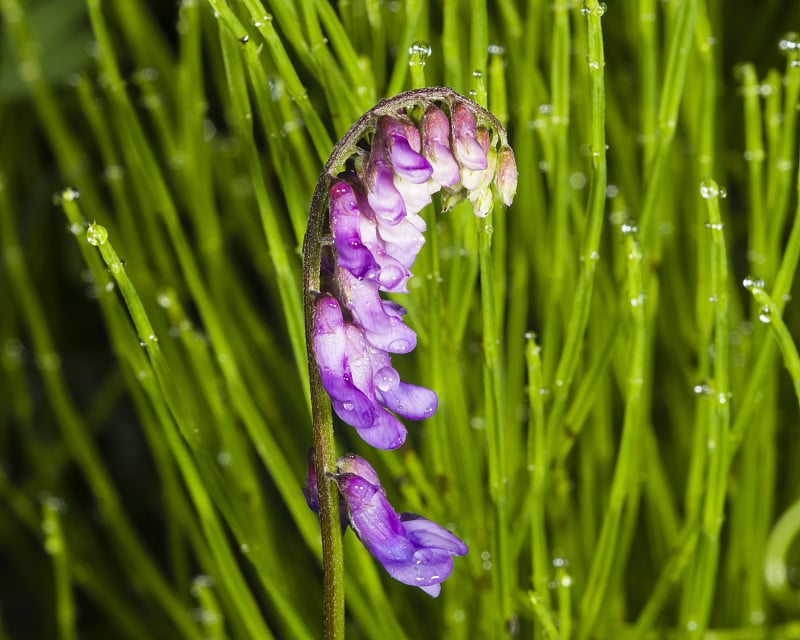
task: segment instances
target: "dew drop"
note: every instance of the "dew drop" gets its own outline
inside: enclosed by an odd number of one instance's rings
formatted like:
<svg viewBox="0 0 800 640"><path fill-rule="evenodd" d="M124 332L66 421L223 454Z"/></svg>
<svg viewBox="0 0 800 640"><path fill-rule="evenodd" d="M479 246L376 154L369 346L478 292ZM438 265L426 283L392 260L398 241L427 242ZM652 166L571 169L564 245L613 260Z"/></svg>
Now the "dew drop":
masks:
<svg viewBox="0 0 800 640"><path fill-rule="evenodd" d="M87 242L94 246L98 246L102 245L106 242L108 234L106 228L95 223L89 224L86 234Z"/></svg>
<svg viewBox="0 0 800 640"><path fill-rule="evenodd" d="M771 313L770 309L767 305L763 305L761 309L758 317L760 322L767 324L771 322Z"/></svg>
<svg viewBox="0 0 800 640"><path fill-rule="evenodd" d="M743 279L742 283L745 288L751 291L763 290L765 284L763 280L759 278L748 276Z"/></svg>
<svg viewBox="0 0 800 640"><path fill-rule="evenodd" d="M432 50L431 46L427 42L421 41L416 41L409 47L408 51L410 59L409 60L409 66L417 66L421 67L425 66L427 59L431 56Z"/></svg>
<svg viewBox="0 0 800 640"><path fill-rule="evenodd" d="M400 381L398 372L391 367L384 367L377 372L374 377L374 384L381 392L386 392L397 387Z"/></svg>
<svg viewBox="0 0 800 640"><path fill-rule="evenodd" d="M407 353L410 349L410 344L407 340L403 339L399 339L391 342L388 346L388 350L393 353Z"/></svg>
<svg viewBox="0 0 800 640"><path fill-rule="evenodd" d="M700 187L700 192L701 196L705 199L713 199L719 197L720 191L718 186L715 180L707 179L702 181Z"/></svg>
<svg viewBox="0 0 800 640"><path fill-rule="evenodd" d="M345 401L342 406L344 410L348 411L352 411L354 408L354 403L351 401Z"/></svg>

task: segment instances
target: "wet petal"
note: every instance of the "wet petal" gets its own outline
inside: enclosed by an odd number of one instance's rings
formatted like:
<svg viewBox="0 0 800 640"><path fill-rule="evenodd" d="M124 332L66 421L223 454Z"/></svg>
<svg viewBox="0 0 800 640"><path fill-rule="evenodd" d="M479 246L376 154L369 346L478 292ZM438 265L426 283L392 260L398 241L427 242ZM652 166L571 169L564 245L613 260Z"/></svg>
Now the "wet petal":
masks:
<svg viewBox="0 0 800 640"><path fill-rule="evenodd" d="M481 170L487 168L486 152L478 140L475 115L465 103L459 102L452 106L451 114L452 136L452 150L455 158L463 169Z"/></svg>
<svg viewBox="0 0 800 640"><path fill-rule="evenodd" d="M405 203L400 193L394 185L394 174L390 166L382 158L371 158L364 175L364 182L367 192L367 199L378 220L390 225L396 224L403 219L406 214Z"/></svg>
<svg viewBox="0 0 800 640"><path fill-rule="evenodd" d="M411 513L401 513L400 517L409 538L414 544L424 547L434 547L443 549L457 556L464 556L468 551L468 547L462 540L440 525L421 516Z"/></svg>
<svg viewBox="0 0 800 640"><path fill-rule="evenodd" d="M386 151L386 156L396 174L408 182L417 184L426 182L433 172L432 167L426 159L411 146L405 126L400 122L387 116L382 116L379 121L376 137L380 137ZM374 145L373 153L381 151L380 144ZM417 148L419 150L417 134Z"/></svg>
<svg viewBox="0 0 800 640"><path fill-rule="evenodd" d="M432 180L440 186L451 186L459 180L459 167L450 149L450 122L446 114L440 108L432 106L425 112L422 122L422 145L423 153L430 163L433 169Z"/></svg>
<svg viewBox="0 0 800 640"><path fill-rule="evenodd" d="M400 382L396 389L382 390L378 384L378 398L387 408L408 419L421 420L432 416L438 408L438 398L435 392L426 388L406 383Z"/></svg>
<svg viewBox="0 0 800 640"><path fill-rule="evenodd" d="M360 233L360 220L361 216L355 194L351 186L347 182L337 181L330 187L330 222L337 253L339 266L349 270L355 276L360 278L378 266L368 247L363 243Z"/></svg>
<svg viewBox="0 0 800 640"><path fill-rule="evenodd" d="M354 427L372 426L376 411L376 401L368 397L355 386L349 364L347 332L338 303L331 295L323 295L315 303L315 308L312 346L323 386L331 398L333 408L342 420Z"/></svg>
<svg viewBox="0 0 800 640"><path fill-rule="evenodd" d="M368 280L359 281L346 271L342 271L339 275L339 281L348 308L352 314L355 321L363 330L366 338L370 344L378 349L393 353L408 353L416 347L416 333L396 316L387 313L380 297L376 283Z"/></svg>

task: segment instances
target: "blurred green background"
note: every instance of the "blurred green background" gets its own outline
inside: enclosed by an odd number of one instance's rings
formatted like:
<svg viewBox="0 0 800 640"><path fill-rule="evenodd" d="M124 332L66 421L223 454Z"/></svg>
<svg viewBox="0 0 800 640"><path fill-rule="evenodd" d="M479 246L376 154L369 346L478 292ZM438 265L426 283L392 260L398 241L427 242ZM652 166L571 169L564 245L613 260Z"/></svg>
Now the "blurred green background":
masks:
<svg viewBox="0 0 800 640"><path fill-rule="evenodd" d="M770 0L759 3L688 0L633 0L581 3L510 0L308 1L0 0L0 638L313 638L322 636L319 530L300 493L311 436L302 330L300 246L313 187L332 145L376 100L412 87L444 84L486 103L506 124L521 172L515 205L476 225L464 207L443 218L429 211L430 235L405 304L421 342L416 354L395 360L405 379L437 388L443 408L427 425L410 425L410 443L398 453L370 453L347 428L339 427L340 448L374 460L395 506L443 522L471 544L437 601L387 579L348 533L348 638L637 637L800 638L800 550L793 542L800 525L798 398L800 363L793 341L800 325L792 300L798 248L796 116L800 66L800 4ZM487 313L497 319L497 354L490 353Z"/></svg>

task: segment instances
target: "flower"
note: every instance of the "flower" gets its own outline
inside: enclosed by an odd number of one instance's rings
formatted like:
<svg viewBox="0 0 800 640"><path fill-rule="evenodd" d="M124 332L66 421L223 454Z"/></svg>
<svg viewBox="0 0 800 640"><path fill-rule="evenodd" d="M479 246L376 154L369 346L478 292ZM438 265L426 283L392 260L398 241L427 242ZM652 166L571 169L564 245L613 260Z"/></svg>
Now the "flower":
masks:
<svg viewBox="0 0 800 640"><path fill-rule="evenodd" d="M313 325L313 348L324 388L330 395L335 413L372 445L386 450L402 446L407 431L394 414L416 420L431 416L439 405L435 392L399 381L388 354L405 354L416 348L417 334L403 322L404 308L381 297L380 292L406 293L411 268L425 241L426 222L418 213L431 201L431 194L441 191L444 211L466 198L471 202L475 216L488 217L497 198L510 205L517 187L517 171L513 154L498 123L485 112L477 119L480 108L466 100L447 100L449 112L433 104L426 104L419 122L402 110L376 118L369 146L363 140L358 153L333 180L329 188L329 219L333 242L329 278L315 306Z"/></svg>
<svg viewBox="0 0 800 640"><path fill-rule="evenodd" d="M371 344L368 335L359 325L345 321L338 300L326 293L318 298L315 305L312 345L323 385L330 396L334 410L344 422L356 428L360 436L371 446L381 449L395 449L403 444L407 432L405 427L392 412L408 419L419 420L430 416L437 410L438 402L436 394L431 390L402 382L392 365L388 351ZM381 305L386 318L398 320L395 327L404 327L413 334L401 321L396 307L384 300ZM408 339L406 332L392 333L393 329L386 327L389 345Z"/></svg>
<svg viewBox="0 0 800 640"><path fill-rule="evenodd" d="M385 492L376 473L366 460L354 454L349 454L337 460L337 473L329 476L336 482L347 513L347 522L365 547L384 567L391 577L405 584L418 587L433 597L439 596L442 583L453 571L453 556L464 556L468 550L467 545L459 538L438 524L414 513L397 513L386 498ZM318 511L316 476L310 469L304 491L311 510Z"/></svg>

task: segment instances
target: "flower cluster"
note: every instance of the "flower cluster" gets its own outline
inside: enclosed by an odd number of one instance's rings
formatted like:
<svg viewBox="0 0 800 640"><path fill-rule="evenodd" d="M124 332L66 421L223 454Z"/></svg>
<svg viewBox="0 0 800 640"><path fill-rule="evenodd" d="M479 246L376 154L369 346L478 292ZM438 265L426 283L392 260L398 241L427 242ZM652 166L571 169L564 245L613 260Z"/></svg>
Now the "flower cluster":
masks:
<svg viewBox="0 0 800 640"><path fill-rule="evenodd" d="M413 513L397 513L386 498L385 492L375 471L362 457L352 454L337 459L337 474L330 474L337 484L343 505L343 528L349 525L367 549L385 568L393 578L405 584L418 587L433 597L439 596L441 582L449 576L453 568L453 557L467 554L467 546L463 541L439 525ZM310 508L318 512L317 485L313 464L310 464L304 492Z"/></svg>
<svg viewBox="0 0 800 640"><path fill-rule="evenodd" d="M356 428L363 439L375 448L392 449L402 446L407 431L396 415L417 421L435 413L439 401L434 391L402 382L391 364L390 354L405 354L416 347L416 333L403 322L404 307L380 297L380 292L406 293L410 270L424 242L425 222L419 213L431 200L431 194L444 190L443 206L446 210L465 197L471 201L474 213L482 218L491 212L496 197L510 205L516 189L517 172L512 149L500 142L497 131L477 124L473 105L458 100L449 107L450 115L434 104L427 105L419 124L403 113L379 117L368 153L336 178L329 188L331 233L336 254L331 274L332 290L317 297L314 316L313 348L324 388L331 397L334 410L344 422Z"/></svg>
<svg viewBox="0 0 800 640"><path fill-rule="evenodd" d="M404 444L407 430L397 416L417 421L430 416L438 409L436 392L401 381L391 362L391 354L405 354L416 348L417 334L404 322L405 308L380 296L381 292L406 294L410 271L423 244L426 223L419 214L436 192L442 192L442 208L447 211L464 199L469 201L476 216L487 217L498 199L509 206L518 185L515 161L500 123L484 109L447 89L416 91L379 105L355 125L336 149L349 149L353 155L342 160L335 151L328 166L345 167L335 175L333 169L320 180L312 209L312 220L327 202L330 237L326 253L311 245L319 278L319 291L313 290L313 314L307 325L313 358L335 413L373 447L392 450ZM351 454L337 460L336 473L327 473L339 489L342 531L349 525L370 553L400 582L419 587L434 598L453 569L453 557L467 554L467 544L439 525L415 514L398 514L388 501L375 471L364 459ZM311 509L319 513L320 503L314 459L310 459L304 494ZM306 241L320 241L319 235L307 234ZM369 130L373 131L369 144L361 137Z"/></svg>

